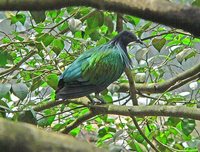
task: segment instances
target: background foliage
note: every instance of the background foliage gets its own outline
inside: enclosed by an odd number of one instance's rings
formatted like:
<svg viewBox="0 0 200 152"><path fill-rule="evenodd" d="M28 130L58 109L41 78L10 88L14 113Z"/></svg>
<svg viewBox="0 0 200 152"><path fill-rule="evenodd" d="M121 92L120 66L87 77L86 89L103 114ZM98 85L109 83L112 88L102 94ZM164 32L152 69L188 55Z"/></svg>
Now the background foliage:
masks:
<svg viewBox="0 0 200 152"><path fill-rule="evenodd" d="M53 11L39 12L1 12L0 17L0 78L0 116L10 120L28 122L53 131L60 131L66 126L89 111L88 107L72 103L67 105L63 104L58 106L40 111L33 110L35 106L55 100L54 99L59 76L66 66L73 62L82 52L93 47L106 43L116 35L117 17L116 13L101 11L85 7L71 7ZM123 15L123 29L134 32L137 36L143 40L146 46L135 44L129 46L129 54L133 60L133 67L132 72L136 82L144 85L152 83L160 83L165 82L169 79L199 63L199 44L200 40L187 33L180 30L168 27L138 18L133 16ZM108 148L114 151L126 151L130 150L141 151L148 151L150 147L139 132L133 123L131 118L114 115L98 115L69 132L71 135L94 143L98 146ZM197 151L197 146L200 141L198 123L196 120L171 117L149 117L136 118L139 124L146 137L156 145L160 151ZM139 92L138 97L139 104L150 105L158 104L179 106L184 105L190 107L198 107L200 96L199 80L196 79L191 82L179 87L178 89L171 91L167 90L160 94L158 93L152 94ZM128 83L126 76L122 75L120 79L100 94L108 104L132 105L128 92L122 92L118 91L121 84ZM197 1L177 1L175 2L191 5L198 5Z"/></svg>

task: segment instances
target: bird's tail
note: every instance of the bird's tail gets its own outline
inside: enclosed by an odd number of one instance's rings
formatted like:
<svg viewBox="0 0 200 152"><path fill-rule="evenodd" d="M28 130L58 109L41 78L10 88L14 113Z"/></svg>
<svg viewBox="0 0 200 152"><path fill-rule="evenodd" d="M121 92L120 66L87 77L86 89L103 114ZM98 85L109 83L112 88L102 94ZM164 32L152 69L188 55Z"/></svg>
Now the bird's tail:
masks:
<svg viewBox="0 0 200 152"><path fill-rule="evenodd" d="M78 98L89 95L90 93L91 95L92 91L93 93L96 87L94 86L87 86L73 87L65 86L61 88L56 90L56 100L58 99L62 99L64 100L69 99Z"/></svg>

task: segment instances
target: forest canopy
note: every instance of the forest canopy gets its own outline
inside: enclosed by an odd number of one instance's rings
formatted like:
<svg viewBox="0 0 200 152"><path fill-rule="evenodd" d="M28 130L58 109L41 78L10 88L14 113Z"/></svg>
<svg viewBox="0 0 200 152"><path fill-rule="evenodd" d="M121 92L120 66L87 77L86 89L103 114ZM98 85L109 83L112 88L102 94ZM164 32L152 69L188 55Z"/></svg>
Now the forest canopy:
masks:
<svg viewBox="0 0 200 152"><path fill-rule="evenodd" d="M110 151L149 151L153 150L158 151L198 151L198 146L200 141L199 128L200 113L199 109L200 103L200 75L199 50L200 8L199 0L173 0L167 1L151 0L147 1L141 0L125 1L114 0L98 2L93 0L44 1L11 1L0 2L0 49L0 117L9 120L29 123L43 129L70 135L75 137L82 141L91 143L97 147L106 149ZM124 30L134 33L144 44L130 43L127 48L133 67L125 70L121 77L99 94L107 104L91 104L89 99L85 97L63 101L55 99L55 93L61 73L76 59L85 51L108 42ZM5 136L5 141L0 137L0 144L7 141ZM1 125L6 125L2 120ZM24 137L19 137L22 142ZM0 135L4 133L0 131Z"/></svg>

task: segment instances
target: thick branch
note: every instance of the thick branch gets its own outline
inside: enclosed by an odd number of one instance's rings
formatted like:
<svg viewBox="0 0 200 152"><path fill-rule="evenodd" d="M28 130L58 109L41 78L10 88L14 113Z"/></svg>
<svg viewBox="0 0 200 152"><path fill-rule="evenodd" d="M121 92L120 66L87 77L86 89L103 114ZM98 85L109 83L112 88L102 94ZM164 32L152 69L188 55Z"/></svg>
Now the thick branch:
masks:
<svg viewBox="0 0 200 152"><path fill-rule="evenodd" d="M200 77L200 64L199 64L195 66L177 75L177 76L166 81L161 83L141 84L136 84L136 89L139 91L151 94L152 93L162 93L170 88L170 91L182 86L187 83ZM118 91L119 92L127 92L129 88L129 86L126 82L125 84L121 84L119 85L120 87Z"/></svg>
<svg viewBox="0 0 200 152"><path fill-rule="evenodd" d="M140 17L149 20L170 26L182 29L191 33L196 36L200 36L200 9L194 7L179 5L168 1L152 0L139 0L141 1L135 0L103 0L99 1L95 0L58 0L54 1L50 0L22 0L18 1L14 0L2 0L0 3L0 10L38 10L59 9L64 7L75 6L88 6L93 7L99 9L106 10L128 14Z"/></svg>
<svg viewBox="0 0 200 152"><path fill-rule="evenodd" d="M59 134L46 132L37 128L34 126L28 124L22 123L11 122L7 120L1 119L0 120L0 143L1 151L8 152L61 152L81 152L94 152L106 151L97 148L87 143L78 141L74 138L70 136L65 135L65 136Z"/></svg>
<svg viewBox="0 0 200 152"><path fill-rule="evenodd" d="M126 116L130 116L130 114L133 116L165 116L180 117L189 118L197 120L200 120L200 109L196 108L192 108L181 106L169 106L163 105L143 106L128 106L110 105L100 105L98 106L93 106L92 108L96 111L98 111L98 114L113 114Z"/></svg>
<svg viewBox="0 0 200 152"><path fill-rule="evenodd" d="M163 105L143 106L130 106L110 105L93 105L95 106L91 106L91 111L92 109L93 113L90 112L83 116L79 118L71 124L70 125L66 127L66 132L64 131L66 133L72 130L82 123L83 122L97 115L102 114L112 114L126 116L134 117L135 116L161 116L178 117L189 118L197 120L200 120L200 109L181 106L169 106Z"/></svg>

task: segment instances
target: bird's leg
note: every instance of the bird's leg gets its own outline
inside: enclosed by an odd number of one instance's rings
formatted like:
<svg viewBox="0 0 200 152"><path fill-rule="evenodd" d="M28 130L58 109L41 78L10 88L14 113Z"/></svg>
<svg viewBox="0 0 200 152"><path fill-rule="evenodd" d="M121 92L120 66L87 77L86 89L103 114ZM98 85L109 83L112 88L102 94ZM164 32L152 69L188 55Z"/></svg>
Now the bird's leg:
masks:
<svg viewBox="0 0 200 152"><path fill-rule="evenodd" d="M99 96L99 93L95 93L95 98L99 100L101 103L101 104L105 104L107 103L103 100L104 99Z"/></svg>
<svg viewBox="0 0 200 152"><path fill-rule="evenodd" d="M91 104L95 105L94 104L96 103L89 94L88 96L85 96L90 100Z"/></svg>

